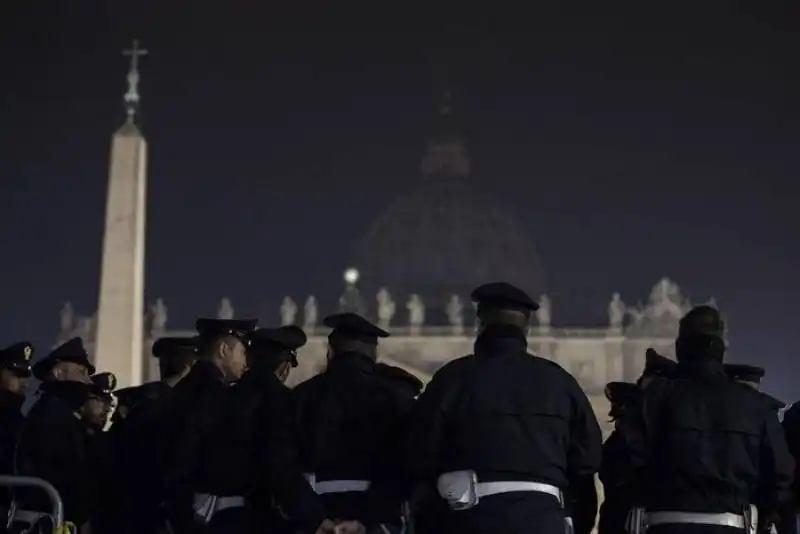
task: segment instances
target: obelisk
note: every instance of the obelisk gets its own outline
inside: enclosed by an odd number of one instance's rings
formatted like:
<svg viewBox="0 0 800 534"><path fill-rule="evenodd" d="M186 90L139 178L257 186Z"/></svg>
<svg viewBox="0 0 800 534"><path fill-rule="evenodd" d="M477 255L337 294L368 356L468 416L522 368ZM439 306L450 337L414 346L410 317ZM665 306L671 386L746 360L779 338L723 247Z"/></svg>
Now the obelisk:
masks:
<svg viewBox="0 0 800 534"><path fill-rule="evenodd" d="M143 371L144 271L147 143L137 125L140 97L138 90L139 78L138 59L147 53L134 41L132 48L122 53L131 59L127 77L128 89L124 99L127 116L124 124L112 137L103 247L94 362L98 372L112 371L118 379L118 387L127 387L142 384Z"/></svg>

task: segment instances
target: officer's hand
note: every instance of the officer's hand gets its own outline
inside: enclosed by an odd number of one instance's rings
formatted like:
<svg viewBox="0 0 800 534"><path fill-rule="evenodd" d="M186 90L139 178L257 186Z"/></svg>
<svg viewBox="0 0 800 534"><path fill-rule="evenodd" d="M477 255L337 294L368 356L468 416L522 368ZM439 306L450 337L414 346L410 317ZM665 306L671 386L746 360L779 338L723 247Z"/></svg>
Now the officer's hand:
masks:
<svg viewBox="0 0 800 534"><path fill-rule="evenodd" d="M334 522L329 519L325 519L316 530L315 534L335 534L336 532L335 530L336 526Z"/></svg>
<svg viewBox="0 0 800 534"><path fill-rule="evenodd" d="M343 521L337 524L334 531L334 534L366 534L366 529L364 525L358 521L350 520L348 521Z"/></svg>

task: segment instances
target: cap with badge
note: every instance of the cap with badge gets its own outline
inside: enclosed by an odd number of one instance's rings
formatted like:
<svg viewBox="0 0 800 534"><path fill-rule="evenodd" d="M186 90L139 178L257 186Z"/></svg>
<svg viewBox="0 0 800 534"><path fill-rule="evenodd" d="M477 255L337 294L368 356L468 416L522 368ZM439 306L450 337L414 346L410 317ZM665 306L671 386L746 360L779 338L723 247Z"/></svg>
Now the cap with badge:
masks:
<svg viewBox="0 0 800 534"><path fill-rule="evenodd" d="M57 347L49 354L44 358L36 362L32 367L33 375L38 379L44 379L53 368L57 364L61 362L72 362L84 366L88 369L89 375L93 375L96 371L89 359L89 355L85 349L82 338L76 337L69 340Z"/></svg>
<svg viewBox="0 0 800 534"><path fill-rule="evenodd" d="M307 341L307 337L304 331L299 327L295 325L288 325L277 328L260 328L252 332L249 337L251 350L257 355L281 355L285 361L290 361L293 367L297 367L298 363L297 358L297 349L305 345Z"/></svg>
<svg viewBox="0 0 800 534"><path fill-rule="evenodd" d="M19 376L26 377L32 375L31 365L31 361L34 351L32 344L28 342L24 341L12 345L4 349L0 350L0 368L6 369Z"/></svg>
<svg viewBox="0 0 800 534"><path fill-rule="evenodd" d="M472 301L476 303L478 307L478 312L482 309L505 309L522 311L528 313L533 312L539 309L539 305L523 290L511 284L504 282L494 282L483 284L472 291L471 296Z"/></svg>
<svg viewBox="0 0 800 534"><path fill-rule="evenodd" d="M723 367L726 374L733 380L741 381L756 384L760 384L765 375L765 369L758 366L743 364L724 364Z"/></svg>
<svg viewBox="0 0 800 534"><path fill-rule="evenodd" d="M194 337L162 337L155 341L152 348L152 355L157 359L175 357L186 355L196 355L198 352L198 336Z"/></svg>
<svg viewBox="0 0 800 534"><path fill-rule="evenodd" d="M329 340L340 339L350 339L363 342L367 344L378 345L378 338L386 338L390 336L388 332L380 328L358 314L350 312L346 312L328 316L323 320L323 324L333 330L328 336Z"/></svg>
<svg viewBox="0 0 800 534"><path fill-rule="evenodd" d="M202 351L206 345L222 337L232 336L241 340L245 345L249 345L249 336L256 328L258 323L257 319L222 319L200 318L196 321L195 327L198 333L198 350Z"/></svg>
<svg viewBox="0 0 800 534"><path fill-rule="evenodd" d="M101 394L105 397L111 397L112 393L116 387L117 383L117 378L113 373L109 372L94 374L91 379L97 393Z"/></svg>
<svg viewBox="0 0 800 534"><path fill-rule="evenodd" d="M195 327L201 337L205 338L212 337L231 336L244 338L254 330L256 329L258 323L257 319L222 319L200 318L195 322Z"/></svg>
<svg viewBox="0 0 800 534"><path fill-rule="evenodd" d="M645 366L641 377L658 376L672 377L677 370L677 362L659 354L653 349L653 348L649 348L646 350L645 361Z"/></svg>

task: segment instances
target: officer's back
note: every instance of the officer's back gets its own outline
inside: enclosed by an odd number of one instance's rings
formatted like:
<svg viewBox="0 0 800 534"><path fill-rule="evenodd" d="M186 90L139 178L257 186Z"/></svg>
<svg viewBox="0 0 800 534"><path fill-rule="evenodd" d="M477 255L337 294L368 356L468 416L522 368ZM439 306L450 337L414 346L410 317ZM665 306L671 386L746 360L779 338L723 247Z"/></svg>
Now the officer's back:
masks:
<svg viewBox="0 0 800 534"><path fill-rule="evenodd" d="M530 355L527 351L526 334L530 315L538 306L520 290L507 284L488 284L473 291L481 326L474 354L451 362L439 371L420 398L419 411L409 442L409 465L422 479L438 477L439 494L450 495L454 509L445 522L447 532L564 532L563 494L569 490L581 496L580 510L583 515L579 531L589 532L594 519L596 500L592 477L599 467L601 456L601 433L587 398L573 377L553 362ZM474 472L473 484L479 499L477 503L463 492L463 472ZM586 500L587 487L594 497L594 506Z"/></svg>
<svg viewBox="0 0 800 534"><path fill-rule="evenodd" d="M356 314L344 313L325 318L325 324L333 329L329 337L329 362L325 372L297 386L294 390L299 423L301 455L308 470L313 473L315 490L321 494L330 517L361 521L370 529L383 525L388 529L399 528L403 493L409 488L402 481L401 444L406 422L414 401L414 390L378 368L376 362L378 338L390 335Z"/></svg>
<svg viewBox="0 0 800 534"><path fill-rule="evenodd" d="M475 355L459 363L469 375L464 386L464 395L457 401L454 412L457 423L445 440L447 450L452 452L445 461L445 467L454 469L468 465L489 479L506 480L512 475L517 479L539 480L562 488L568 485L568 457L577 453L564 445L570 442L578 387L573 378L560 367L547 360L528 354L525 349L525 339L518 328L501 325L492 325L485 328L475 344Z"/></svg>
<svg viewBox="0 0 800 534"><path fill-rule="evenodd" d="M757 391L743 387L728 377L722 364L725 349L724 324L715 309L702 305L692 310L681 320L676 352L679 362L675 380L653 383L643 392L642 408L624 420L620 428L629 450L627 457L636 476L639 502L647 510L650 528L671 529L745 528L749 504L758 506L763 521L776 513L779 498L791 482L794 466L777 418ZM705 514L703 522L687 512Z"/></svg>

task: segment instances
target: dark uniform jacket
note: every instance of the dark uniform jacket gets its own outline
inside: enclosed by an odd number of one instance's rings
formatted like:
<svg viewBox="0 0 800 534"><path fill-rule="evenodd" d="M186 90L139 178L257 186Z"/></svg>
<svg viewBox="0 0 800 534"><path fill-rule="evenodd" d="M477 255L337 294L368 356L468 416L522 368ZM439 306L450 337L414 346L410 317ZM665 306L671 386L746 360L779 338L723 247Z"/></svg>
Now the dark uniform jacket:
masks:
<svg viewBox="0 0 800 534"><path fill-rule="evenodd" d="M797 534L798 530L795 520L795 515L800 513L800 403L795 403L785 412L782 423L790 453L795 461L795 467L794 478L786 505L782 513L782 519L779 530L780 534Z"/></svg>
<svg viewBox="0 0 800 534"><path fill-rule="evenodd" d="M188 525L193 521L191 504L194 493L200 491L197 485L203 458L203 443L211 431L225 394L229 386L223 380L223 375L215 365L205 360L200 360L193 367L189 374L174 387L160 433L161 450L163 454L164 478L164 489L167 499L171 502L172 519L178 525Z"/></svg>
<svg viewBox="0 0 800 534"><path fill-rule="evenodd" d="M624 438L615 428L603 444L603 455L599 478L603 486L604 499L599 511L598 524L598 534L622 534L625 530L625 524L628 513L634 504L631 484L631 474L625 470L627 463L624 457L626 453ZM621 398L612 399L612 413L616 419L615 426L620 424L626 412L632 409L636 410L640 401L641 390L637 387L628 390L621 394ZM653 375L652 381L667 380L665 378Z"/></svg>
<svg viewBox="0 0 800 534"><path fill-rule="evenodd" d="M581 496L582 508L573 512L577 532L590 532L597 508L593 477L600 467L602 438L598 423L586 396L575 379L555 363L529 354L525 338L520 330L512 327L492 326L486 328L475 342L475 354L452 361L437 372L420 398L407 448L408 468L414 470L420 479L433 481L440 473L469 469L477 471L479 481L532 481L546 483ZM520 514L507 515L508 528L493 525L497 532L510 531L536 520L520 507ZM505 496L499 495L491 498L498 503ZM525 495L535 500L540 496Z"/></svg>
<svg viewBox="0 0 800 534"><path fill-rule="evenodd" d="M65 518L79 526L88 521L93 514L97 500L96 480L91 474L95 465L95 452L91 445L91 437L87 427L74 410L77 406L71 406L52 391L45 391L29 413L26 421L21 425L17 456L17 467L20 475L39 477L51 483L59 493L64 504ZM53 504L39 491L25 491L18 507L27 510L35 510L50 513ZM60 384L55 382L52 387L57 388Z"/></svg>
<svg viewBox="0 0 800 534"><path fill-rule="evenodd" d="M266 365L252 367L238 383L227 391L204 449L203 467L197 484L208 493L218 495L241 495L247 497L251 506L257 513L256 519L263 530L273 531L288 527L289 523L283 519L274 504L279 505L290 521L304 531L315 532L326 516L320 499L305 480L297 451L291 392Z"/></svg>
<svg viewBox="0 0 800 534"><path fill-rule="evenodd" d="M162 485L163 457L161 438L168 417L172 388L161 382L140 385L129 399L128 416L115 422L110 431L116 461L114 468L116 483L106 489L113 496L114 516L119 528L127 532L148 531L165 521L159 507L164 498Z"/></svg>
<svg viewBox="0 0 800 534"><path fill-rule="evenodd" d="M13 393L7 390L0 389L0 468L2 473L12 473L13 467L12 463L15 441L18 428L23 419L23 417L20 410L25 399L23 395Z"/></svg>
<svg viewBox="0 0 800 534"><path fill-rule="evenodd" d="M603 459L599 475L604 491L604 499L599 511L598 524L598 534L622 534L625 530L625 521L632 504L631 498L623 482L619 480L615 471L615 466L619 464L620 455L624 452L624 446L620 435L613 431L603 445Z"/></svg>
<svg viewBox="0 0 800 534"><path fill-rule="evenodd" d="M24 395L14 394L7 390L0 390L0 473L13 474L14 470L14 453L17 434L19 427L23 419L20 409L25 399ZM11 492L3 488L0 492L0 508L7 509L11 502Z"/></svg>
<svg viewBox="0 0 800 534"><path fill-rule="evenodd" d="M745 506L752 504L758 505L762 519L775 513L780 499L791 483L794 465L777 418L758 392L731 381L725 373L721 363L714 361L697 361L679 363L677 379L650 384L643 393L640 410L630 410L618 428L625 442L624 467L633 473L634 494L641 505L650 510L741 514Z"/></svg>
<svg viewBox="0 0 800 534"><path fill-rule="evenodd" d="M318 498L304 478L297 456L289 391L265 365L248 371L236 385L228 388L211 403L195 415L184 440L178 442L178 450L195 463L189 478L194 492L220 496L246 496L251 508L258 513L257 521L263 526L273 528L279 517L272 505L272 498L279 500L303 529L313 532L326 517Z"/></svg>
<svg viewBox="0 0 800 534"><path fill-rule="evenodd" d="M323 495L328 517L359 520L370 529L381 523L398 524L401 513L401 504L410 490L410 481L405 476L402 464L402 443L408 418L414 404L414 389L405 382L378 370L376 363L368 357L357 353L341 353L332 358L325 372L297 386L293 391L296 403L299 441L301 456L306 472L315 474L317 481L336 480L366 480L372 483L367 492L354 492Z"/></svg>
<svg viewBox="0 0 800 534"><path fill-rule="evenodd" d="M163 381L144 383L146 384L122 390L119 393L115 392L119 400L119 406L123 407L127 414L129 414L141 406L146 406L156 400L163 395L171 392L172 388Z"/></svg>

